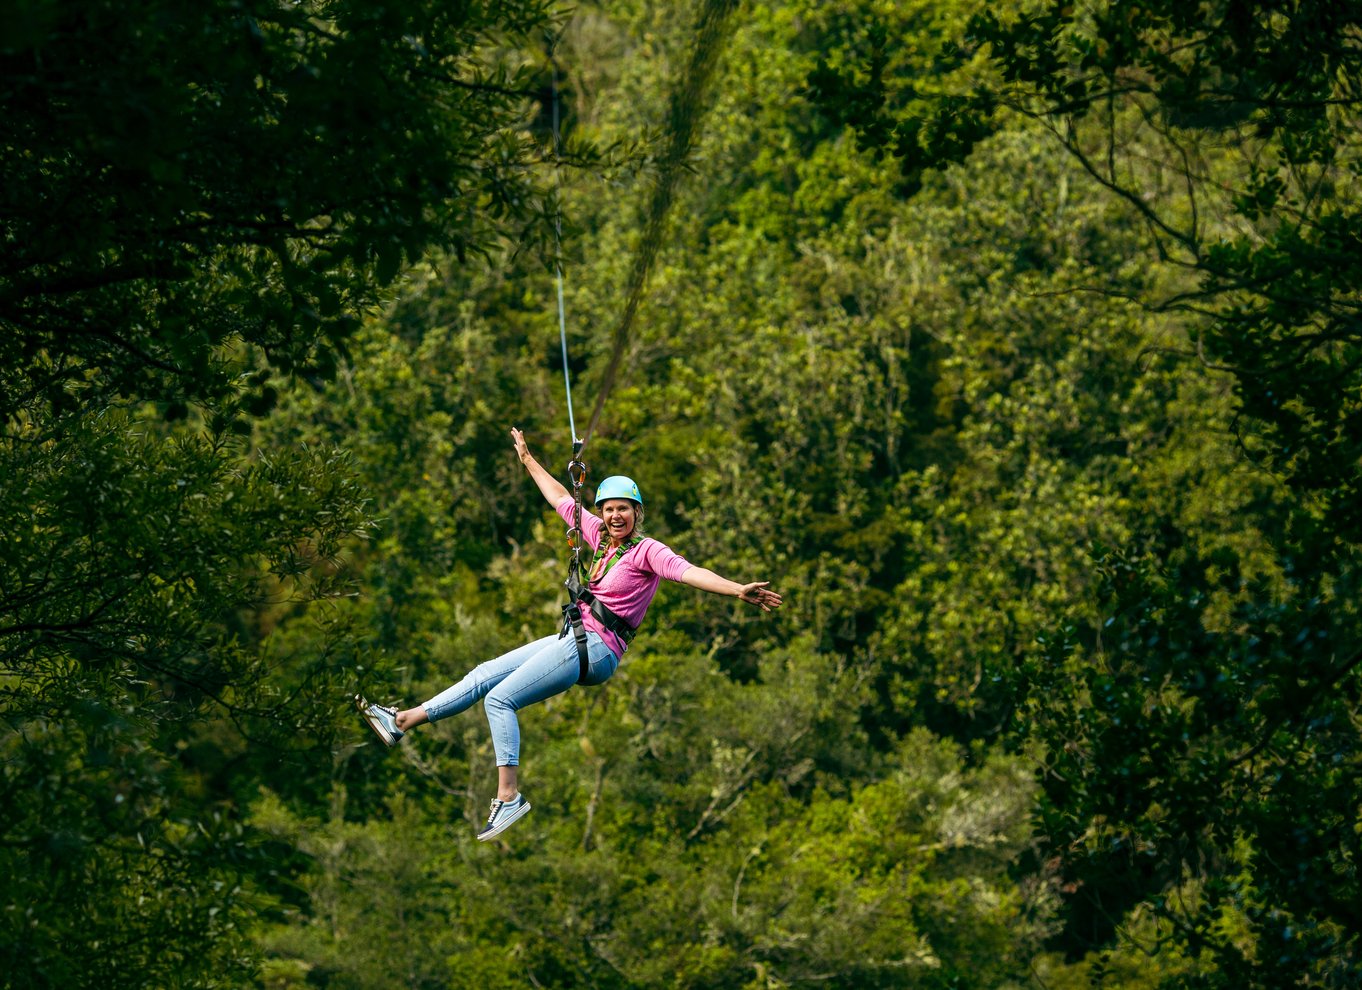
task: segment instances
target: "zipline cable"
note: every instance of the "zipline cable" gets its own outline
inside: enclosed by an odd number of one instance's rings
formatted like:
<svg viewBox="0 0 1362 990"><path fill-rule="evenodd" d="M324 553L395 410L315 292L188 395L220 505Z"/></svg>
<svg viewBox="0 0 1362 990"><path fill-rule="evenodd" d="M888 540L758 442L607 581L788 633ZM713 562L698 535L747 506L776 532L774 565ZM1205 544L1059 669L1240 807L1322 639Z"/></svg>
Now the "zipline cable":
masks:
<svg viewBox="0 0 1362 990"><path fill-rule="evenodd" d="M575 607L586 581L581 559L583 492L587 469L580 456L596 427L611 389L658 251L667 218L675 198L681 168L692 149L704 109L705 93L727 38L727 24L742 0L707 0L697 23L696 39L685 74L673 90L668 104L667 141L648 209L647 219L627 284L625 307L614 333L612 351L585 436L577 438L572 402L564 306L561 221L561 195L557 196L555 220L555 276L566 398L573 453L568 469L574 502L572 522L567 535L570 552L568 577L569 605L565 607L564 635L570 626L579 637L579 653L585 648L578 623L568 620L569 609ZM556 37L549 36L549 56L551 66L553 147L556 189L561 192L560 150L561 144Z"/></svg>
<svg viewBox="0 0 1362 990"><path fill-rule="evenodd" d="M610 392L661 242L666 220L675 197L682 166L691 152L704 110L704 97L727 38L731 16L742 0L707 0L697 23L696 40L685 74L671 94L667 119L667 141L648 209L646 224L627 284L625 306L614 332L611 356L601 383L585 435L578 443L584 448L593 435Z"/></svg>
<svg viewBox="0 0 1362 990"><path fill-rule="evenodd" d="M565 320L564 292L563 288L561 178L560 152L561 148L560 117L557 62L555 54L557 38L551 37L549 54L551 67L552 107L552 133L555 181L555 276L560 338L570 436L574 449L574 459L581 450L581 442L577 436L573 410Z"/></svg>
<svg viewBox="0 0 1362 990"><path fill-rule="evenodd" d="M568 466L574 504L572 521L566 534L570 553L568 575L565 584L569 591L570 603L577 601L584 586L584 566L581 559L582 535L583 490L588 468L580 458L583 442L577 437L573 410L564 306L561 220L560 109L556 47L561 34L548 38L548 52L551 70L553 156L555 168L555 276L561 348L570 434L573 454Z"/></svg>

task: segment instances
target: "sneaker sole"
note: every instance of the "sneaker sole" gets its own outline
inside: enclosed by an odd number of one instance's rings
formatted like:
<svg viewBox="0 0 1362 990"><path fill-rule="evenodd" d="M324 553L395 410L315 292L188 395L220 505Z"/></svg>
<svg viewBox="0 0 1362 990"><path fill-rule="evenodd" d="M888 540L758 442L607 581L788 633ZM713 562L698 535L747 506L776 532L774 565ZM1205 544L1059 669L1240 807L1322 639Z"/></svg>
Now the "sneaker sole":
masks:
<svg viewBox="0 0 1362 990"><path fill-rule="evenodd" d="M381 722L376 719L370 709L370 704L360 695L356 695L354 699L355 705L365 722L375 733L386 746L393 747L402 736L394 737Z"/></svg>
<svg viewBox="0 0 1362 990"><path fill-rule="evenodd" d="M487 841L504 831L531 810L531 805L526 801L522 806L493 828L484 830L477 835L478 841Z"/></svg>

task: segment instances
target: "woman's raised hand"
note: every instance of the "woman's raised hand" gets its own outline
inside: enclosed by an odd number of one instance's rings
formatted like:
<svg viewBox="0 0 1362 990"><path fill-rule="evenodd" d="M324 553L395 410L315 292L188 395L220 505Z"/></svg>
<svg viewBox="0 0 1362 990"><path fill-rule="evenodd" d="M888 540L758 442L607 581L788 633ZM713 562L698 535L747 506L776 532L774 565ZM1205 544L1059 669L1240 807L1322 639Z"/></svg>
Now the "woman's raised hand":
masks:
<svg viewBox="0 0 1362 990"><path fill-rule="evenodd" d="M773 590L769 589L769 582L754 582L742 586L737 596L742 600L769 612L780 607L783 601L782 596Z"/></svg>
<svg viewBox="0 0 1362 990"><path fill-rule="evenodd" d="M512 427L511 433L515 450L522 463L526 463L531 457L522 432L518 428Z"/></svg>
<svg viewBox="0 0 1362 990"><path fill-rule="evenodd" d="M512 427L511 434L516 454L549 504L555 506L569 494L562 484L546 471L529 451L523 434L518 428Z"/></svg>

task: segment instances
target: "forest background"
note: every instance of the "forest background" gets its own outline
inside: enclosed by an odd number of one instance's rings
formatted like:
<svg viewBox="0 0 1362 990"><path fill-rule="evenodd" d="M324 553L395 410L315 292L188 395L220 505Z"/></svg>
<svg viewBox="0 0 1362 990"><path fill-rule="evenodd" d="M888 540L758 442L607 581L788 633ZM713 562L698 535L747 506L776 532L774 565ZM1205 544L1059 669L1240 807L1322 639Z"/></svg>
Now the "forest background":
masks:
<svg viewBox="0 0 1362 990"><path fill-rule="evenodd" d="M0 302L0 822L0 961L12 987L1348 987L1362 984L1358 555L1362 426L1358 118L1362 37L1356 3L876 3L496 3L33 0L13 7L0 53L3 76ZM350 696L421 702L479 661L555 628L566 560L562 533L510 451L512 425L553 468L570 456L552 272L561 211L568 346L581 423L619 338L624 358L587 454L594 474L630 473L646 493L650 531L692 560L740 580L771 579L788 603L776 616L665 585L616 678L526 711L523 786L535 810L498 844L473 840L494 784L486 722L474 711L384 750L355 719ZM632 324L622 321L635 264L658 251ZM550 92L560 84L564 146L553 152Z"/></svg>

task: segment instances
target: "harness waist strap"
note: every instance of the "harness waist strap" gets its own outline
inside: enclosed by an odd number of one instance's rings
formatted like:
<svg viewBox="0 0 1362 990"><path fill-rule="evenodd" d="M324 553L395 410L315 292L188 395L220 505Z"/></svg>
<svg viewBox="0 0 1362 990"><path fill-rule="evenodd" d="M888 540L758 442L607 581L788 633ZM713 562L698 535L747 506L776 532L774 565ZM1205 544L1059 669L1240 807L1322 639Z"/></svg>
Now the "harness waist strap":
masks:
<svg viewBox="0 0 1362 990"><path fill-rule="evenodd" d="M581 603L588 606L591 612L603 626L618 636L626 645L630 643L636 634L637 629L612 611L594 595L588 588L583 591L579 599Z"/></svg>

